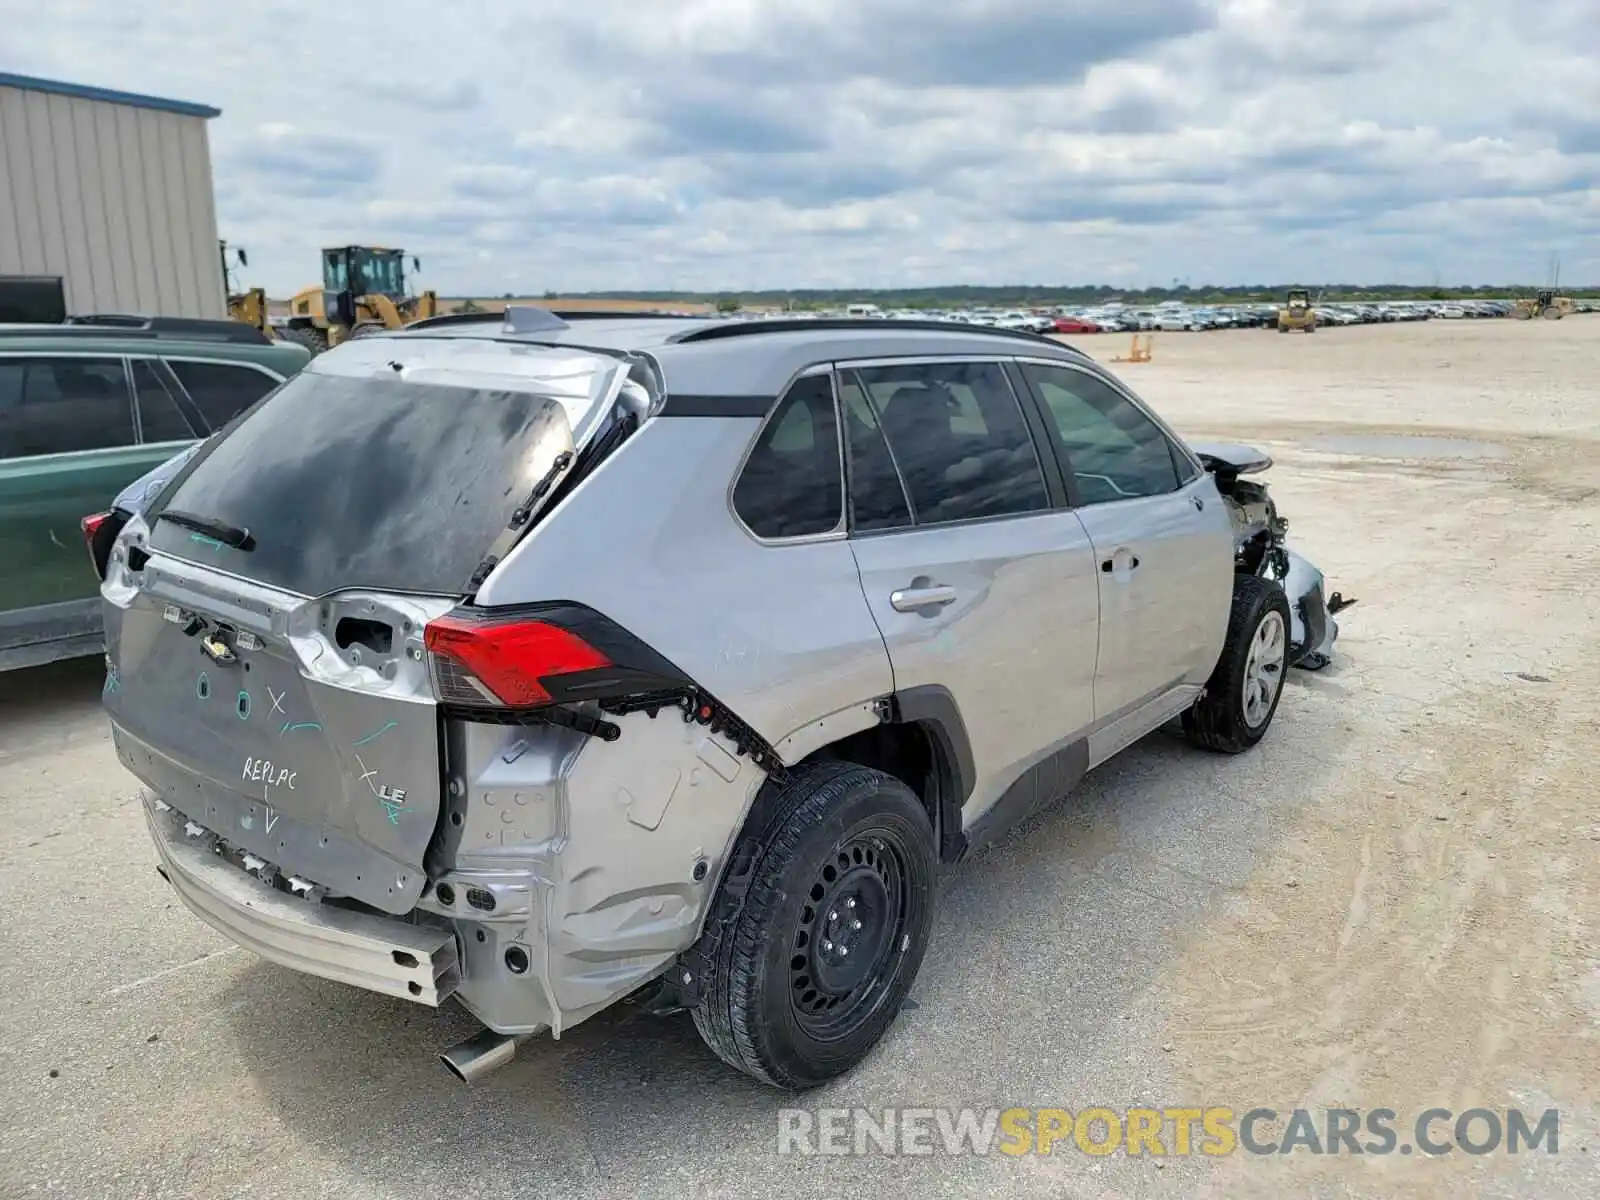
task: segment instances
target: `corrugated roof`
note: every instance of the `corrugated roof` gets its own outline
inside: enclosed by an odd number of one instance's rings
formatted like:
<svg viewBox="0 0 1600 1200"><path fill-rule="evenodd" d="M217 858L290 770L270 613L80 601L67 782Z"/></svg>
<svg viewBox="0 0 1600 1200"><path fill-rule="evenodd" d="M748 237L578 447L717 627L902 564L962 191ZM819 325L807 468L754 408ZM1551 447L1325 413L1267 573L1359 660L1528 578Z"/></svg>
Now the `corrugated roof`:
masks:
<svg viewBox="0 0 1600 1200"><path fill-rule="evenodd" d="M0 86L150 109L208 119L221 115L221 110L214 107L180 100L170 99L8 73L0 71Z"/></svg>

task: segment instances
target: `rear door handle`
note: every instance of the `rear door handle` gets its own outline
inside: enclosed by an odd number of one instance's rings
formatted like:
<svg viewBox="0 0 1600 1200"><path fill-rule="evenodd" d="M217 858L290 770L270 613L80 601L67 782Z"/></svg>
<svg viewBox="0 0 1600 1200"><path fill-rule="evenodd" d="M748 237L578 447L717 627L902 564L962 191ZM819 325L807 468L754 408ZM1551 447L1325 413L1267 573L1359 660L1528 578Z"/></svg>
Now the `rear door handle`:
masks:
<svg viewBox="0 0 1600 1200"><path fill-rule="evenodd" d="M929 607L940 607L953 603L957 598L957 592L953 587L942 585L916 587L896 590L890 594L890 604L896 611L904 613L914 612Z"/></svg>

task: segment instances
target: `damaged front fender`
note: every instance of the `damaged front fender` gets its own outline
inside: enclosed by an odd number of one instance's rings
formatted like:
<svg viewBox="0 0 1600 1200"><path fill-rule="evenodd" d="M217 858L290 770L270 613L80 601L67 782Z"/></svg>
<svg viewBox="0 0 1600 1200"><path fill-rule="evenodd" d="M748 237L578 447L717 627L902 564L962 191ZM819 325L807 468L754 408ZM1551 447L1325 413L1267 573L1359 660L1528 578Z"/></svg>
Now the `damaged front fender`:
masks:
<svg viewBox="0 0 1600 1200"><path fill-rule="evenodd" d="M1356 602L1336 592L1327 595L1322 571L1286 544L1288 521L1281 517L1264 483L1240 477L1263 473L1273 464L1270 456L1249 446L1196 443L1191 447L1213 476L1229 510L1234 530L1236 571L1276 581L1283 587L1289 602L1291 616L1290 665L1313 671L1329 665L1339 630L1334 614Z"/></svg>

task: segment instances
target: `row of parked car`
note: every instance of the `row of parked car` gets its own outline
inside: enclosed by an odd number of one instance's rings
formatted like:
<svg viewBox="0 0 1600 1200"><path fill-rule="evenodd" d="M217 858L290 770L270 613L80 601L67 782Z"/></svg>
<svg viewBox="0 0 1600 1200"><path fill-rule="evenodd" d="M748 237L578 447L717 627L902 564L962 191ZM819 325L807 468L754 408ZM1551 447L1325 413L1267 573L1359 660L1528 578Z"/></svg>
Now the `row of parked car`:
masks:
<svg viewBox="0 0 1600 1200"><path fill-rule="evenodd" d="M1199 331L1239 328L1276 328L1278 309L1276 304L1193 306L1169 301L1158 306L1130 308L1122 305L1034 310L883 310L871 305L853 305L841 312L812 314L820 317L847 316L952 321L963 324L1043 333L1080 334L1162 331ZM1516 306L1512 300L1461 300L1457 301L1394 301L1375 303L1328 303L1315 306L1319 324L1335 326L1442 319L1509 317ZM1599 307L1593 301L1577 301L1574 311L1591 313Z"/></svg>

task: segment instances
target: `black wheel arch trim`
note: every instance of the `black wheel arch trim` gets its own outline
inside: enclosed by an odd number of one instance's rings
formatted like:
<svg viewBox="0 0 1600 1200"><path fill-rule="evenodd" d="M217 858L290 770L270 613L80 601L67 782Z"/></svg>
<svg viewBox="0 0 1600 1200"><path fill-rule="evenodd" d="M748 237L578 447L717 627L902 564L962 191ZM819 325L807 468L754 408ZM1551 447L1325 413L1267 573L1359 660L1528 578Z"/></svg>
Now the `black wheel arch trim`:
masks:
<svg viewBox="0 0 1600 1200"><path fill-rule="evenodd" d="M890 722L902 724L917 724L928 732L935 751L935 769L940 775L937 800L939 850L941 861L954 862L967 852L967 839L962 826L962 811L976 784L976 773L969 736L957 702L949 689L939 685L922 685L899 690L890 696Z"/></svg>

